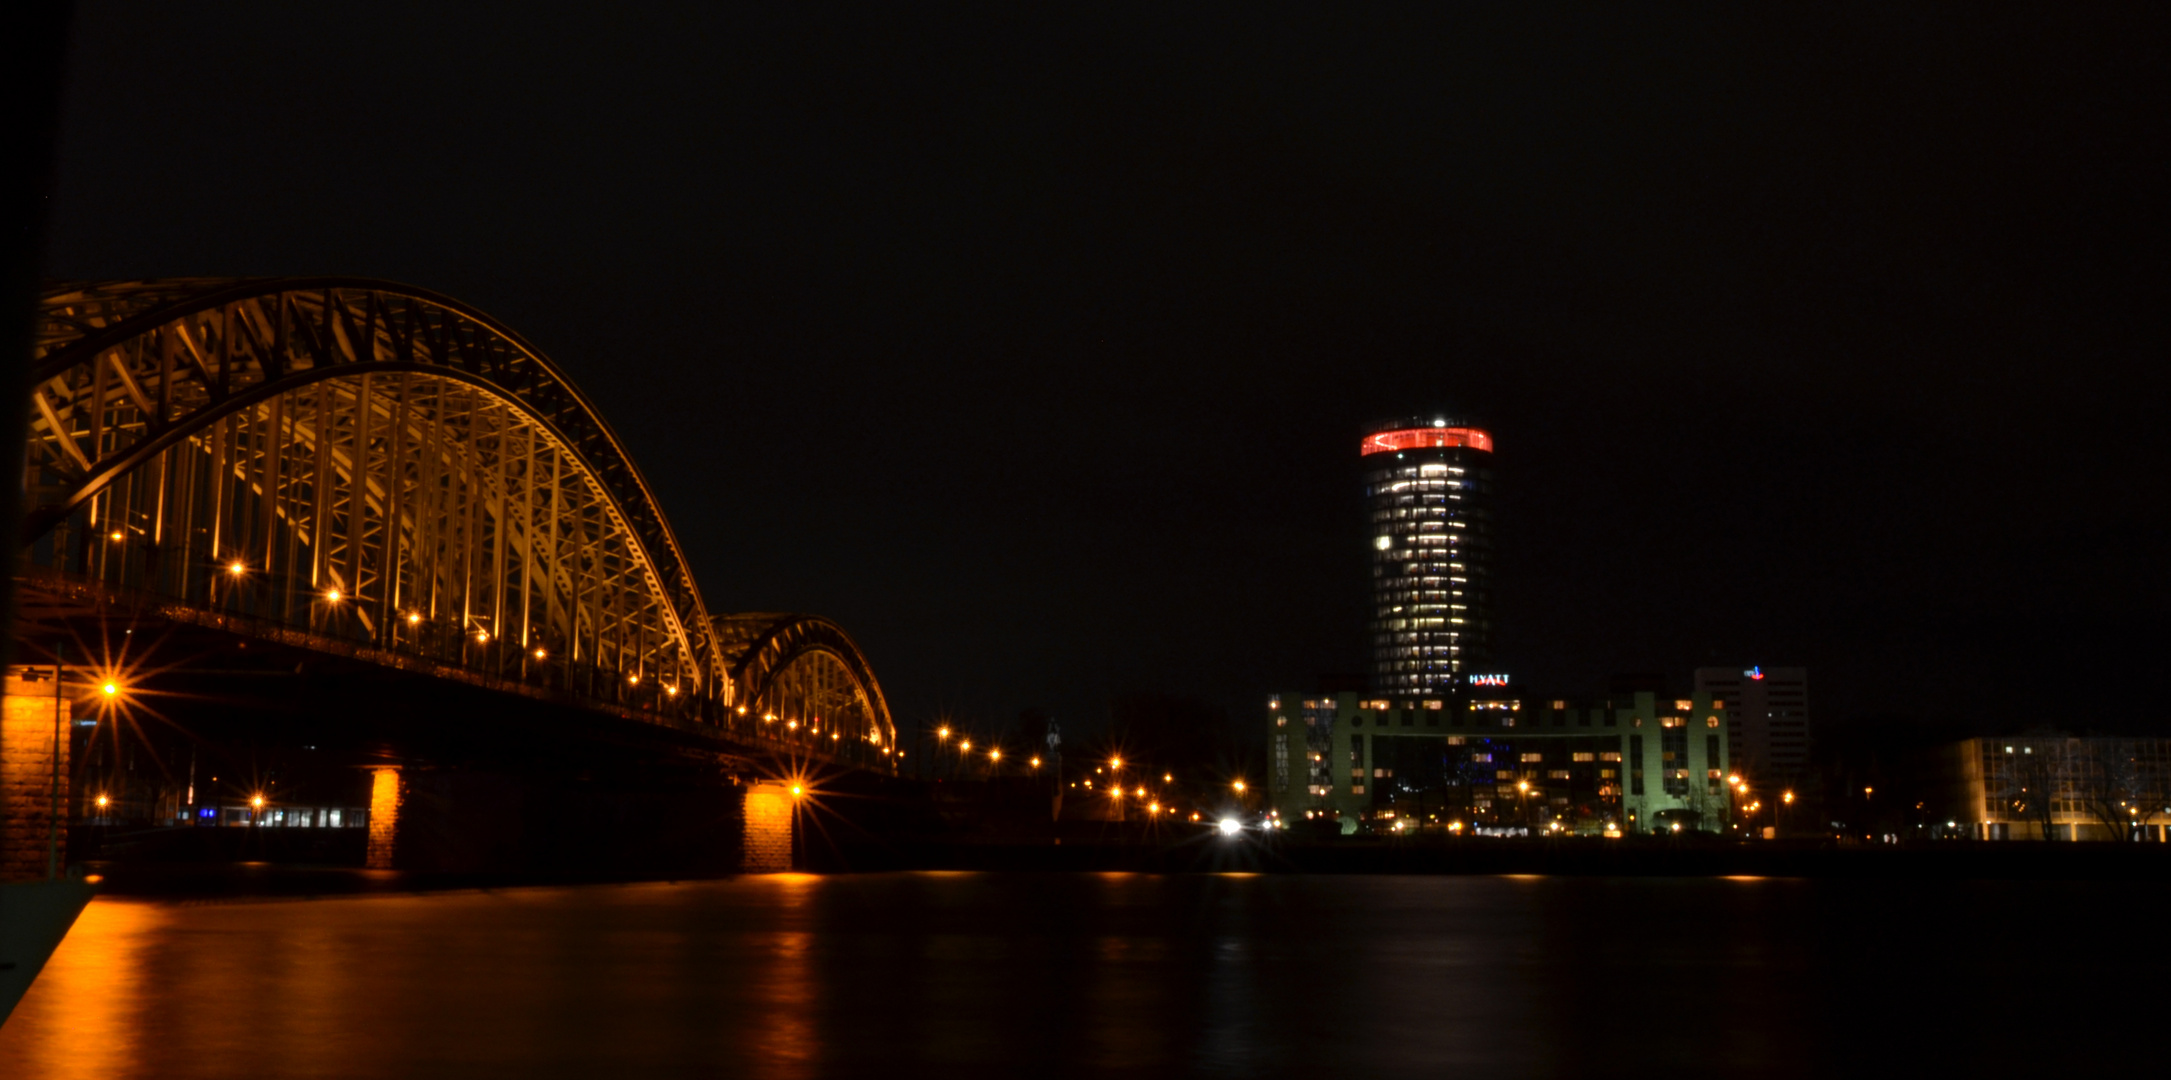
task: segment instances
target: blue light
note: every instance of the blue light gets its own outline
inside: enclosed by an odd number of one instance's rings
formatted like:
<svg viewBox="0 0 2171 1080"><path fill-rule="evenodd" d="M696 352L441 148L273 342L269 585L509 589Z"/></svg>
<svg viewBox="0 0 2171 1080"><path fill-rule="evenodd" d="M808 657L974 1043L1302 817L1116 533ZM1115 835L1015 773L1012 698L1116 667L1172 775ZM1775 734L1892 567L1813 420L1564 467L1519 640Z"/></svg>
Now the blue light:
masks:
<svg viewBox="0 0 2171 1080"><path fill-rule="evenodd" d="M207 807L203 807L198 809L197 816L200 818L208 819L216 816L216 812L215 808Z"/></svg>
<svg viewBox="0 0 2171 1080"><path fill-rule="evenodd" d="M1745 671L1743 674L1753 680L1760 680L1765 677L1761 670L1759 665Z"/></svg>

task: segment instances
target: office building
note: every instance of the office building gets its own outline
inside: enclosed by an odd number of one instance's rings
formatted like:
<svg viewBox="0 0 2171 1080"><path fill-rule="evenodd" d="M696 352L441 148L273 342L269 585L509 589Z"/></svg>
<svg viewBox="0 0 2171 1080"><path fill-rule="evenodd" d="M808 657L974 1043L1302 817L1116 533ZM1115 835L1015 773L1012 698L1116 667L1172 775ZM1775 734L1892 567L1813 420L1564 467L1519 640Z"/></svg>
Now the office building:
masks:
<svg viewBox="0 0 2171 1080"><path fill-rule="evenodd" d="M1812 733L1804 668L1749 667L1699 667L1694 674L1695 691L1725 703L1735 767L1761 788L1805 790L1810 776Z"/></svg>
<svg viewBox="0 0 2171 1080"><path fill-rule="evenodd" d="M1400 419L1374 425L1363 435L1360 450L1373 547L1372 690L1383 695L1441 696L1457 684L1458 677L1492 668L1492 552L1493 442L1490 433L1464 420L1441 415Z"/></svg>
<svg viewBox="0 0 2171 1080"><path fill-rule="evenodd" d="M2053 732L2028 735L1970 739L1941 748L1934 756L1929 810L1948 837L1986 840L2138 840L2165 842L2171 814L2171 738L2073 737Z"/></svg>

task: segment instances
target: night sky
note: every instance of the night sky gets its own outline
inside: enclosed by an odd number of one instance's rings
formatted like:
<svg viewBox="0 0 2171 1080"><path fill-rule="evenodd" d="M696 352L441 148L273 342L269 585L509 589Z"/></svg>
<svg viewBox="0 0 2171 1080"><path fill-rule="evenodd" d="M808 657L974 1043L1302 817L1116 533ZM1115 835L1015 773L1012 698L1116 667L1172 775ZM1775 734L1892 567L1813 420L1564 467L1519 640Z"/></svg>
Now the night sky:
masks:
<svg viewBox="0 0 2171 1080"><path fill-rule="evenodd" d="M714 610L812 610L839 619L869 652L901 723L944 711L991 726L1032 705L1092 725L1117 693L1195 694L1252 723L1268 691L1363 667L1367 553L1355 448L1364 421L1442 406L1478 415L1496 434L1502 482L1500 666L1549 691L1602 690L1608 674L1721 664L1808 665L1819 722L2160 731L2170 597L2165 350L2166 34L2151 5L1652 7L1225 9L1038 5L822 11L799 5L83 4L77 21L47 259L52 278L339 273L397 279L460 297L526 334L595 399L658 491Z"/></svg>

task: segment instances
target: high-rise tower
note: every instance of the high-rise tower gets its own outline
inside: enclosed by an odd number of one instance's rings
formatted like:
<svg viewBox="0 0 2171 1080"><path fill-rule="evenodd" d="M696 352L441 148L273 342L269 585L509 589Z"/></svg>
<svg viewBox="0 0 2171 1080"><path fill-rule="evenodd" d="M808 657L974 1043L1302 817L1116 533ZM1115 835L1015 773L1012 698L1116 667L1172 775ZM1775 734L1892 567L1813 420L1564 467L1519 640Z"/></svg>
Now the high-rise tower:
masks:
<svg viewBox="0 0 2171 1080"><path fill-rule="evenodd" d="M1491 611L1492 435L1467 421L1444 415L1397 419L1370 427L1361 448L1373 548L1372 684L1376 693L1444 693L1466 674L1488 673L1493 661Z"/></svg>

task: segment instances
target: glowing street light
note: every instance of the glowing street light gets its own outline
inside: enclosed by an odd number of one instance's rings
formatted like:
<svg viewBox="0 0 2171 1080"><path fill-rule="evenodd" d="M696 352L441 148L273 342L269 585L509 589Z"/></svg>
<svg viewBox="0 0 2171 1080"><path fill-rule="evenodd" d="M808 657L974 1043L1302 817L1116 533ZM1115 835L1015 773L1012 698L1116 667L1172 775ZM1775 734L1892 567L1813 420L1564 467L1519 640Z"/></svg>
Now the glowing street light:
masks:
<svg viewBox="0 0 2171 1080"><path fill-rule="evenodd" d="M264 806L266 801L262 793L251 796L250 805L253 810L261 810Z"/></svg>
<svg viewBox="0 0 2171 1080"><path fill-rule="evenodd" d="M411 625L418 625L422 620L422 615L418 612L409 612L406 617L406 621Z"/></svg>
<svg viewBox="0 0 2171 1080"><path fill-rule="evenodd" d="M1001 749L998 748L989 750L989 758L991 762L999 762L1002 756Z"/></svg>
<svg viewBox="0 0 2171 1080"><path fill-rule="evenodd" d="M1041 764L1041 758L1035 756L1030 759L1030 767L1037 769Z"/></svg>
<svg viewBox="0 0 2171 1080"><path fill-rule="evenodd" d="M332 603L338 603L342 598L341 590L335 589L326 590L325 597L326 601Z"/></svg>
<svg viewBox="0 0 2171 1080"><path fill-rule="evenodd" d="M533 658L539 661L546 659L547 653L545 649L541 648L536 648L533 653Z"/></svg>
<svg viewBox="0 0 2171 1080"><path fill-rule="evenodd" d="M101 794L95 800L96 806L101 810L105 810L109 805L110 801L107 795Z"/></svg>
<svg viewBox="0 0 2171 1080"><path fill-rule="evenodd" d="M1232 785L1235 792L1241 794L1245 792L1246 786L1243 780L1237 779Z"/></svg>
<svg viewBox="0 0 2171 1080"><path fill-rule="evenodd" d="M1120 770L1123 764L1121 757L1112 757L1109 764L1110 770Z"/></svg>
<svg viewBox="0 0 2171 1080"><path fill-rule="evenodd" d="M1231 817L1226 817L1219 820L1216 827L1223 837L1233 837L1241 831L1242 825L1238 819Z"/></svg>
<svg viewBox="0 0 2171 1080"><path fill-rule="evenodd" d="M100 688L101 692L108 697L116 696L120 690L119 685L115 682L110 680L103 683Z"/></svg>

